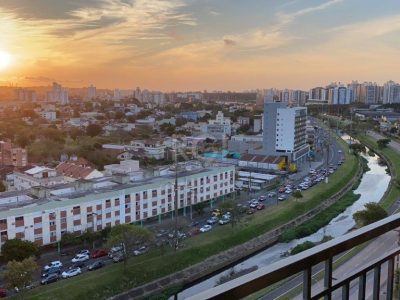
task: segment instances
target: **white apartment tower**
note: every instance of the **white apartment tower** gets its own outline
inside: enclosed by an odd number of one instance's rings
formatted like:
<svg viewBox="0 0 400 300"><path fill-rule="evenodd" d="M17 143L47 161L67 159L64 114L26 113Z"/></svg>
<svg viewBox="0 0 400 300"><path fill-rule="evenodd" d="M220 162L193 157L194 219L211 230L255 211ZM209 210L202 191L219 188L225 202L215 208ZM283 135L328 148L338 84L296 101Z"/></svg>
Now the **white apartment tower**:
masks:
<svg viewBox="0 0 400 300"><path fill-rule="evenodd" d="M304 107L299 107L289 108L285 103L273 102L265 102L264 107L264 120L263 143L263 152L265 155L282 156L287 156L289 160L294 162L303 161L309 150L309 147L306 141L306 127L307 109Z"/></svg>

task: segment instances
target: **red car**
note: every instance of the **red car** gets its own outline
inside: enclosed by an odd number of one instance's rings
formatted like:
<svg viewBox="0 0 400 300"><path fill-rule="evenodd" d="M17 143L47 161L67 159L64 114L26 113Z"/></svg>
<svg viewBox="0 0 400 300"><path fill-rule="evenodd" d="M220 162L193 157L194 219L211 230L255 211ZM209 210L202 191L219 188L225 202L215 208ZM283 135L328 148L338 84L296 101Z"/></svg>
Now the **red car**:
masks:
<svg viewBox="0 0 400 300"><path fill-rule="evenodd" d="M280 187L278 191L280 193L284 193L285 191L285 187Z"/></svg>
<svg viewBox="0 0 400 300"><path fill-rule="evenodd" d="M257 210L260 210L265 209L265 205L264 204L261 204L257 205L256 209L257 207Z"/></svg>
<svg viewBox="0 0 400 300"><path fill-rule="evenodd" d="M0 298L4 298L7 297L7 289L3 288L0 288Z"/></svg>
<svg viewBox="0 0 400 300"><path fill-rule="evenodd" d="M94 250L92 254L92 258L97 258L101 257L106 256L108 255L108 251L104 249L98 249Z"/></svg>

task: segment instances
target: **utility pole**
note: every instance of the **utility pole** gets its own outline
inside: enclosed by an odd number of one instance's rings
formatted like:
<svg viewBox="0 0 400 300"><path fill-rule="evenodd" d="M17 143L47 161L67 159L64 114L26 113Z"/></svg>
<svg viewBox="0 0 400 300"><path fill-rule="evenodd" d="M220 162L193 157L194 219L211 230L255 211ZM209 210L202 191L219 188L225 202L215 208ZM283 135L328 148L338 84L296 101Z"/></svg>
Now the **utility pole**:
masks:
<svg viewBox="0 0 400 300"><path fill-rule="evenodd" d="M175 145L175 188L174 186L175 194L175 213L174 232L174 240L175 238L174 245L174 250L177 251L179 245L178 230L178 192L179 194L178 187L178 173L177 154L177 150Z"/></svg>

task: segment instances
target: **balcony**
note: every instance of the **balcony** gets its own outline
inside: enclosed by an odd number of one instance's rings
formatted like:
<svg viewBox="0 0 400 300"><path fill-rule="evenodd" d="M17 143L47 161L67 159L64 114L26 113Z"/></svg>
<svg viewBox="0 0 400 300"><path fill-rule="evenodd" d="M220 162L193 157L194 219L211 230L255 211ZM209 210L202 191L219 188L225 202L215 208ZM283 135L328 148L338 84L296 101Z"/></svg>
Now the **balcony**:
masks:
<svg viewBox="0 0 400 300"><path fill-rule="evenodd" d="M379 251L374 251L374 258L366 263L352 266L352 271L340 276L336 276L333 263L334 257L362 244L393 230L400 226L400 214L395 214L385 219L349 233L310 249L262 268L188 298L192 300L219 299L240 299L283 281L298 276L302 287L302 299L370 299L394 299L394 288L395 278L394 274L396 258L399 265L400 247L396 244L394 248L385 252ZM318 267L322 273L319 284L313 281ZM350 293L351 288L356 293Z"/></svg>

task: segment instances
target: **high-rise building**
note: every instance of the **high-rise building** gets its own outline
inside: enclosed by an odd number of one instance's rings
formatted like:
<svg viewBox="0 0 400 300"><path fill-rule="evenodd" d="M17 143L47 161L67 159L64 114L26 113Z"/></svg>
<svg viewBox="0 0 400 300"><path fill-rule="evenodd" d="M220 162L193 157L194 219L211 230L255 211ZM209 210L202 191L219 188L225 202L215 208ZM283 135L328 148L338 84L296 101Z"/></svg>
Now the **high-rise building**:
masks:
<svg viewBox="0 0 400 300"><path fill-rule="evenodd" d="M96 87L92 85L90 85L87 90L87 97L88 99L92 99L96 97Z"/></svg>
<svg viewBox="0 0 400 300"><path fill-rule="evenodd" d="M400 84L396 83L393 81L389 81L383 85L383 104L398 103L400 103Z"/></svg>
<svg viewBox="0 0 400 300"><path fill-rule="evenodd" d="M282 156L286 156L291 161L297 162L304 161L309 149L309 147L306 141L306 127L307 109L304 107L297 107L289 108L285 103L277 102L265 102L264 105L263 153L267 155Z"/></svg>
<svg viewBox="0 0 400 300"><path fill-rule="evenodd" d="M15 99L21 101L31 102L35 102L37 100L37 96L35 91L22 88L19 88L14 91L15 95Z"/></svg>
<svg viewBox="0 0 400 300"><path fill-rule="evenodd" d="M352 96L351 97L352 92L345 87L343 86L338 86L333 88L332 99L331 105L332 104L350 104L352 99L351 100Z"/></svg>
<svg viewBox="0 0 400 300"><path fill-rule="evenodd" d="M375 83L370 82L366 82L362 84L361 89L360 95L361 101L362 102L366 104L375 104L379 102L380 102L380 94L381 90L379 86Z"/></svg>
<svg viewBox="0 0 400 300"><path fill-rule="evenodd" d="M62 105L65 105L69 104L69 98L68 91L59 84L55 82L53 82L52 90L51 91L47 93L47 100L53 102L58 102Z"/></svg>
<svg viewBox="0 0 400 300"><path fill-rule="evenodd" d="M322 87L317 87L312 89L311 89L309 93L309 99L318 100L327 100L326 93L326 89Z"/></svg>

